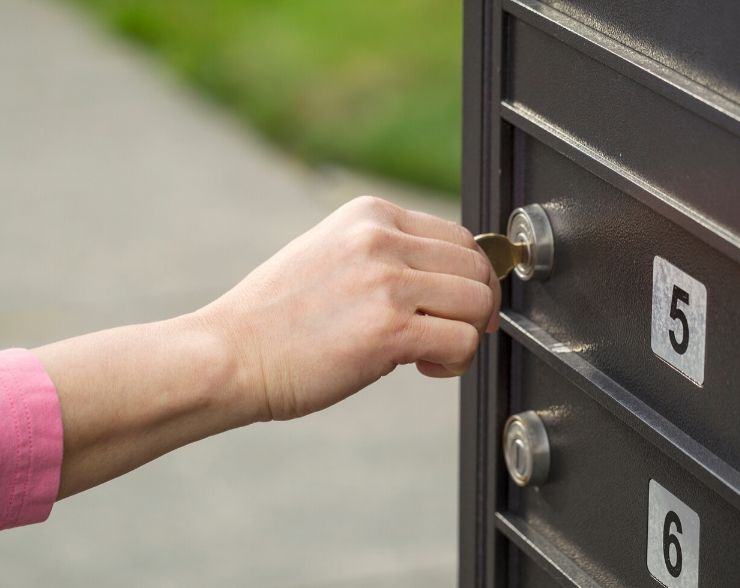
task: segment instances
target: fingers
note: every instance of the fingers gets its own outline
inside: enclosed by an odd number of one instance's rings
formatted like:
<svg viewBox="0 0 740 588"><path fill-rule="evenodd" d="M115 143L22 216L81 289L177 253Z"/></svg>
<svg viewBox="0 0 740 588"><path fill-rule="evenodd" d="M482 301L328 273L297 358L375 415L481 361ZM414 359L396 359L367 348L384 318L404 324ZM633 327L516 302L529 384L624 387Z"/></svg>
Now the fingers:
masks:
<svg viewBox="0 0 740 588"><path fill-rule="evenodd" d="M402 256L407 265L414 269L422 271L459 276L487 284L492 282L492 267L485 255L479 249L472 249L447 241L431 238L406 235L402 242Z"/></svg>
<svg viewBox="0 0 740 588"><path fill-rule="evenodd" d="M403 259L408 266L413 269L434 274L447 274L469 279L487 285L491 292L494 302L494 310L485 329L489 333L497 330L499 326L498 308L501 298L501 288L499 280L495 274L486 256L479 250L470 249L444 241L433 239L408 236L402 254ZM454 291L455 282L448 282L448 286ZM467 299L461 301L469 306L471 301ZM433 284L428 284L429 288L438 287Z"/></svg>
<svg viewBox="0 0 740 588"><path fill-rule="evenodd" d="M462 373L471 361L481 334L498 328L498 308L501 298L500 286L488 260L469 231L460 225L421 212L409 211L377 198L365 197L355 201L350 211L372 219L370 223L363 224L361 234L353 236L352 247L361 249L354 257L384 258L390 263L385 267L394 268L382 282L391 286L390 298L403 315L405 342L395 351L397 363L416 363L422 373L436 377L446 377Z"/></svg>
<svg viewBox="0 0 740 588"><path fill-rule="evenodd" d="M473 280L450 275L425 272L414 272L413 279L415 283L411 291L417 311L425 314L448 319L467 322L472 325L481 333L485 330L497 302L494 292L489 285Z"/></svg>
<svg viewBox="0 0 740 588"><path fill-rule="evenodd" d="M441 365L432 363L424 360L418 360L416 363L416 367L420 373L426 376L436 378L445 378L454 377L458 375Z"/></svg>
<svg viewBox="0 0 740 588"><path fill-rule="evenodd" d="M471 232L456 222L450 221L422 212L408 210L388 201L372 196L361 196L354 199L341 209L351 211L367 218L384 219L391 222L400 230L411 235L446 241L470 249L479 249Z"/></svg>
<svg viewBox="0 0 740 588"><path fill-rule="evenodd" d="M405 260L409 267L423 271L455 275L488 284L492 292L495 302L496 312L491 313L489 322L485 327L485 332L495 332L499 327L498 307L501 299L501 290L500 283L485 255L476 243L472 234L463 226L422 212L410 211L396 207L394 211L397 227L402 231L414 237L407 246Z"/></svg>
<svg viewBox="0 0 740 588"><path fill-rule="evenodd" d="M488 333L492 333L498 330L500 323L499 311L501 303L502 297L501 285L499 280L494 271L492 269L488 285L493 294L494 302L494 307L485 330Z"/></svg>
<svg viewBox="0 0 740 588"><path fill-rule="evenodd" d="M412 358L421 374L431 377L450 377L460 375L467 369L475 353L482 332L493 332L499 328L499 309L501 294L499 281L492 271L488 283L454 275L417 271L414 274L416 311L424 314L415 316L411 330L419 337L434 337L433 341L418 340L416 348L418 355Z"/></svg>
<svg viewBox="0 0 740 588"><path fill-rule="evenodd" d="M471 232L457 223L439 218L422 212L405 210L398 208L395 216L396 224L400 230L411 235L449 242L469 249L478 250L478 247Z"/></svg>
<svg viewBox="0 0 740 588"><path fill-rule="evenodd" d="M475 355L480 339L480 333L476 328L468 323L431 316L418 315L413 318L404 334L404 339L399 343L403 352L396 363L417 363L421 372L434 377L446 377L460 375L465 371Z"/></svg>

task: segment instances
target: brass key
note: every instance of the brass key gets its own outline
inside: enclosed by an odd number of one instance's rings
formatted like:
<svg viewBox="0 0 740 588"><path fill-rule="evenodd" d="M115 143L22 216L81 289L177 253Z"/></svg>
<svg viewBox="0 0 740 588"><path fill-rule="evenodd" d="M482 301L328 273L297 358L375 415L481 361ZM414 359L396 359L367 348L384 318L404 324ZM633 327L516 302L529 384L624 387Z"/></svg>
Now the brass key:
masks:
<svg viewBox="0 0 740 588"><path fill-rule="evenodd" d="M517 265L529 263L529 248L526 242L515 243L509 240L505 235L493 233L486 233L475 236L475 240L487 255L499 280L503 280Z"/></svg>

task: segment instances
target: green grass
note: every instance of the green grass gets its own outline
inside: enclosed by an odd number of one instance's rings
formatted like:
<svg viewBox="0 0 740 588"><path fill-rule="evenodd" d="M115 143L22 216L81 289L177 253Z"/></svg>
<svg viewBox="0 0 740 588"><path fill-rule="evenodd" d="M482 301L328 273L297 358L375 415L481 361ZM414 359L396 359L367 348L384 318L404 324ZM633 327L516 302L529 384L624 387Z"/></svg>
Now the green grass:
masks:
<svg viewBox="0 0 740 588"><path fill-rule="evenodd" d="M334 162L456 193L459 188L461 63L461 0L72 0L96 13L110 26L154 52L186 80L214 98L285 147L311 163Z"/></svg>

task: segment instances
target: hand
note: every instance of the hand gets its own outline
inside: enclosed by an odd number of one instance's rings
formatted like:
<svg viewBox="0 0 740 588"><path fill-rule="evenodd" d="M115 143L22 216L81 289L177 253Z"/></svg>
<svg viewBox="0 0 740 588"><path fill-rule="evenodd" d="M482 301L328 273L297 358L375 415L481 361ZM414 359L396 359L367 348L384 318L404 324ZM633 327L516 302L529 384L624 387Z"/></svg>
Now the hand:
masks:
<svg viewBox="0 0 740 588"><path fill-rule="evenodd" d="M55 385L60 402L65 435L59 499L112 479L186 443L260 420L295 418L334 404L403 364L414 362L422 373L435 377L461 374L473 359L482 331L497 329L500 289L489 263L466 228L422 213L408 211L377 198L363 197L350 202L260 266L232 290L199 311L164 321L120 327L76 337L34 349Z"/></svg>
<svg viewBox="0 0 740 588"><path fill-rule="evenodd" d="M397 365L415 362L420 372L431 377L460 376L471 362L483 331L497 329L501 288L486 257L477 246L471 233L460 225L422 213L408 211L381 199L365 196L349 202L256 269L231 291L196 313L227 342L222 347L235 355L235 389L251 399L261 398L265 404L259 420L295 418L330 406L392 371ZM244 411L254 415L253 406Z"/></svg>

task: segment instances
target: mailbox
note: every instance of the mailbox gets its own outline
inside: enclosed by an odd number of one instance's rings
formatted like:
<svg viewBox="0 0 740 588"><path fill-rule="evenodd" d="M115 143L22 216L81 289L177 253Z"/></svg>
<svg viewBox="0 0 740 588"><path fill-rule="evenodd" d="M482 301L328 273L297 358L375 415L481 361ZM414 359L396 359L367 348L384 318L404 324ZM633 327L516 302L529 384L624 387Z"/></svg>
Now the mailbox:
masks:
<svg viewBox="0 0 740 588"><path fill-rule="evenodd" d="M740 586L740 4L734 0L691 2L564 0L465 0L464 43L463 221L474 233L507 232L514 210L544 211L551 236L548 270L527 280L514 272L504 281L500 333L487 337L461 387L460 588L482 588L566 586L716 588Z"/></svg>

